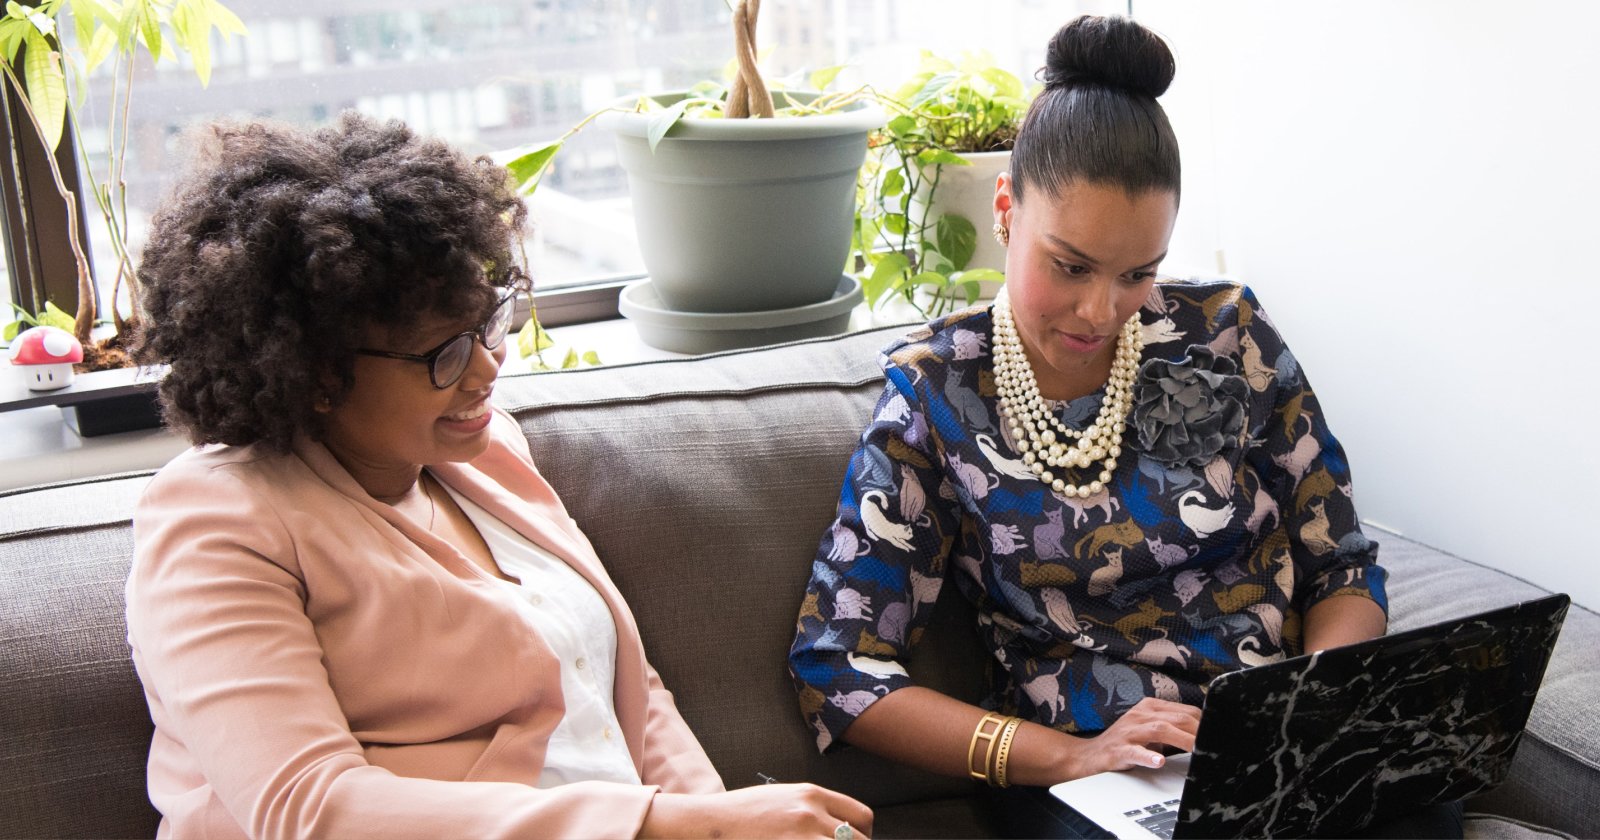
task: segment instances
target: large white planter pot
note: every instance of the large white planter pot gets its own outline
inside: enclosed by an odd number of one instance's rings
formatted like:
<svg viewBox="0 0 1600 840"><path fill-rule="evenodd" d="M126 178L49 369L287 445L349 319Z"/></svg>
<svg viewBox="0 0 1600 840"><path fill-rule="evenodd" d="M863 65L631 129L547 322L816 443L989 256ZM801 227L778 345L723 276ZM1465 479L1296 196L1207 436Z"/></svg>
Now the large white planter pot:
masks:
<svg viewBox="0 0 1600 840"><path fill-rule="evenodd" d="M885 121L881 110L863 107L834 114L778 119L681 119L652 152L647 141L650 114L612 113L599 118L600 125L616 133L620 162L628 176L641 252L654 291L666 306L682 312L763 312L824 302L835 296L849 250L857 174L865 156L868 133ZM666 106L682 98L682 92L655 97Z"/></svg>
<svg viewBox="0 0 1600 840"><path fill-rule="evenodd" d="M1008 169L1011 155L1010 151L960 154L971 166L944 165L939 174L939 184L927 217L930 221L944 214L952 213L962 216L973 224L977 232L976 249L966 268L989 268L1001 271L1005 270L1005 249L992 236L994 191L998 175ZM992 298L998 291L1000 283L984 282L980 294L983 298ZM910 209L913 214L921 213L924 205L921 194L913 197Z"/></svg>

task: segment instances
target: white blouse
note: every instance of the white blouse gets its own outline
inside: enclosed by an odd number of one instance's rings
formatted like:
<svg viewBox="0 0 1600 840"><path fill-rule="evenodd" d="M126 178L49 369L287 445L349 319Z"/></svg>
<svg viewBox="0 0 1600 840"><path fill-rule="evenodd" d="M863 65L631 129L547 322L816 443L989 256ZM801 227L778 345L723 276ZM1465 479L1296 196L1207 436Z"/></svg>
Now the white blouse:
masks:
<svg viewBox="0 0 1600 840"><path fill-rule="evenodd" d="M520 582L499 581L561 663L561 683L566 713L550 736L538 787L547 788L578 781L610 781L640 785L641 781L617 721L613 699L617 636L609 608L589 582L559 558L519 534L497 518L446 486L447 490L479 531L502 573Z"/></svg>

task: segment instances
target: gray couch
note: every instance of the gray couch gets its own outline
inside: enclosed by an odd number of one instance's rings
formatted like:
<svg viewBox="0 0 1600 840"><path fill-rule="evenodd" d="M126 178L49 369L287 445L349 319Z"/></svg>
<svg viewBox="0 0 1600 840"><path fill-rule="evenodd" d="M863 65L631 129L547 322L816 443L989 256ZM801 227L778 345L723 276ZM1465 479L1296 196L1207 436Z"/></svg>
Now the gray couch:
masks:
<svg viewBox="0 0 1600 840"><path fill-rule="evenodd" d="M877 808L879 836L982 836L991 830L971 783L895 767L855 749L819 757L785 675L784 658L813 551L833 512L844 463L882 386L874 355L898 330L892 329L692 360L649 363L503 379L495 400L521 420L538 463L592 539L637 615L649 653L730 787L756 784L761 773L785 781L810 780L849 792ZM0 493L0 837L150 837L159 820L145 798L143 773L151 726L124 642L122 588L131 548L129 513L147 473ZM1469 837L1535 837L1531 823L1576 836L1600 836L1600 616L1574 604L1508 783L1468 805L1487 815L1469 822ZM1524 581L1392 535L1378 534L1391 578L1392 623L1399 630L1542 594ZM921 681L967 699L983 692L983 655L972 634L970 608L947 590L912 669Z"/></svg>

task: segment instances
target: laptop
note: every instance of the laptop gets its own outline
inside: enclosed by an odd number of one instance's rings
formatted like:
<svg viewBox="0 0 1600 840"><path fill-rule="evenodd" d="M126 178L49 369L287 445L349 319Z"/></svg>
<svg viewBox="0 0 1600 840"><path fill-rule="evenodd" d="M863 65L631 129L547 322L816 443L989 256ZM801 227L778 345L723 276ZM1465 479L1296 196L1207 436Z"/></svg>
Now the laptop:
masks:
<svg viewBox="0 0 1600 840"><path fill-rule="evenodd" d="M1571 599L1559 594L1355 644L1218 676L1209 686L1193 753L1170 757L1162 768L1110 772L1058 784L1049 789L1058 798L1118 838L1254 837L1347 834L1429 804L1462 799L1500 784L1508 771Z"/></svg>

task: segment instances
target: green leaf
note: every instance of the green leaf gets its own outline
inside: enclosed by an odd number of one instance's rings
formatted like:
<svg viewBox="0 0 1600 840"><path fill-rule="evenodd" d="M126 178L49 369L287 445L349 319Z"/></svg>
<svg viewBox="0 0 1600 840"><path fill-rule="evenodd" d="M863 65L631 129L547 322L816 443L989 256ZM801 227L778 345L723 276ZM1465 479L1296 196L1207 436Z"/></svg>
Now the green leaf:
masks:
<svg viewBox="0 0 1600 840"><path fill-rule="evenodd" d="M1001 271L993 268L975 268L969 270L958 272L952 276L952 282L981 281L1003 283L1006 275Z"/></svg>
<svg viewBox="0 0 1600 840"><path fill-rule="evenodd" d="M681 119L690 101L686 99L679 101L662 111L651 116L646 125L647 144L653 154L657 146L677 122Z"/></svg>
<svg viewBox="0 0 1600 840"><path fill-rule="evenodd" d="M839 74L845 67L845 65L836 65L819 69L809 75L809 84L816 91L826 90L835 80Z"/></svg>
<svg viewBox="0 0 1600 840"><path fill-rule="evenodd" d="M528 196L534 193L550 162L563 145L561 140L525 151L511 150L516 155L504 163L521 195Z"/></svg>
<svg viewBox="0 0 1600 840"><path fill-rule="evenodd" d="M578 367L580 362L580 358L575 348L570 347L561 365L561 369L570 369Z"/></svg>
<svg viewBox="0 0 1600 840"><path fill-rule="evenodd" d="M1008 97L1019 98L1023 96L1024 87L1021 81L1014 75L998 67L987 67L980 71L979 75L993 86L995 97Z"/></svg>
<svg viewBox="0 0 1600 840"><path fill-rule="evenodd" d="M883 218L883 227L887 230L894 236L904 236L908 229L907 216L903 213L886 213Z"/></svg>
<svg viewBox="0 0 1600 840"><path fill-rule="evenodd" d="M223 35L229 35L248 36L248 29L238 16L217 0L201 0L205 9L207 21Z"/></svg>
<svg viewBox="0 0 1600 840"><path fill-rule="evenodd" d="M919 124L915 118L909 115L900 115L890 120L885 127L890 134L896 136L905 136L915 134L919 129Z"/></svg>
<svg viewBox="0 0 1600 840"><path fill-rule="evenodd" d="M27 36L27 47L25 57L25 83L28 99L44 132L43 141L52 153L57 149L62 135L66 112L67 98L65 79L57 56L43 36L36 31L30 31Z"/></svg>
<svg viewBox="0 0 1600 840"><path fill-rule="evenodd" d="M140 31L147 50L153 58L158 59L163 55L163 42L159 20L154 6L151 0L129 0L140 7L140 11L138 19Z"/></svg>
<svg viewBox="0 0 1600 840"><path fill-rule="evenodd" d="M591 366L601 366L603 363L595 350L590 350L583 353L581 358L583 362Z"/></svg>
<svg viewBox="0 0 1600 840"><path fill-rule="evenodd" d="M910 278L907 285L927 285L941 288L948 285L949 281L945 274L929 271L925 271L918 273Z"/></svg>
<svg viewBox="0 0 1600 840"><path fill-rule="evenodd" d="M869 308L875 307L879 299L892 287L897 287L910 266L909 258L899 253L892 253L883 257L878 263L870 276L863 281L863 288Z"/></svg>
<svg viewBox="0 0 1600 840"><path fill-rule="evenodd" d="M44 311L34 320L38 325L54 326L69 332L75 331L76 321L74 316L62 310L52 302L47 300Z"/></svg>
<svg viewBox="0 0 1600 840"><path fill-rule="evenodd" d="M980 285L977 281L967 281L959 284L964 295L968 306L974 305L978 298L981 290Z"/></svg>
<svg viewBox="0 0 1600 840"><path fill-rule="evenodd" d="M73 8L73 20L78 45L88 45L93 43L95 35L95 21L104 15L95 0L75 0Z"/></svg>
<svg viewBox="0 0 1600 840"><path fill-rule="evenodd" d="M517 338L517 349L521 358L536 356L539 352L552 346L554 343L540 325L536 317L530 317L519 331Z"/></svg>
<svg viewBox="0 0 1600 840"><path fill-rule="evenodd" d="M31 10L29 7L25 7L13 0L7 0L6 7L8 17L20 20L26 20Z"/></svg>
<svg viewBox="0 0 1600 840"><path fill-rule="evenodd" d="M0 18L0 53L4 56L5 62L8 66L15 67L16 55L23 42L26 32L31 29L31 25L10 17Z"/></svg>
<svg viewBox="0 0 1600 840"><path fill-rule="evenodd" d="M899 169L892 169L883 177L879 191L880 197L887 198L900 195L905 187L905 178Z"/></svg>
<svg viewBox="0 0 1600 840"><path fill-rule="evenodd" d="M970 261L976 249L977 239L976 229L972 223L959 215L947 213L938 219L935 226L935 239L939 252L947 258L955 269L964 269Z"/></svg>
<svg viewBox="0 0 1600 840"><path fill-rule="evenodd" d="M3 340L7 342L13 341L21 331L23 323L20 319L9 323L4 327L3 336Z"/></svg>
<svg viewBox="0 0 1600 840"><path fill-rule="evenodd" d="M916 158L919 164L926 168L937 165L971 165L971 162L953 152L942 149L925 149L917 153Z"/></svg>
<svg viewBox="0 0 1600 840"><path fill-rule="evenodd" d="M106 28L96 29L85 53L85 76L101 64L111 55L116 46L116 36L113 30Z"/></svg>
<svg viewBox="0 0 1600 840"><path fill-rule="evenodd" d="M179 0L172 11L171 20L176 38L182 48L188 51L192 58L196 73L203 86L208 86L211 69L211 63L209 33L210 27L206 20L204 7L199 5L199 0Z"/></svg>

